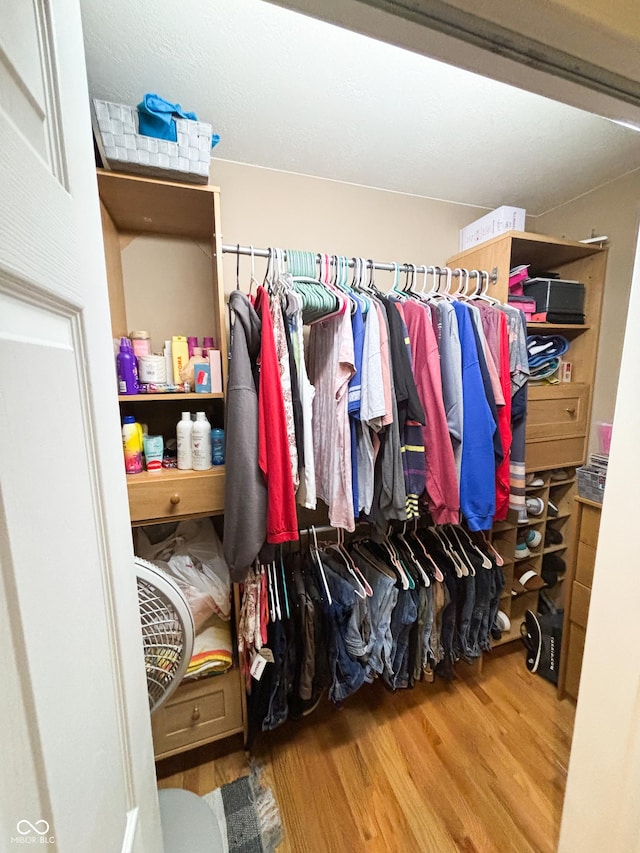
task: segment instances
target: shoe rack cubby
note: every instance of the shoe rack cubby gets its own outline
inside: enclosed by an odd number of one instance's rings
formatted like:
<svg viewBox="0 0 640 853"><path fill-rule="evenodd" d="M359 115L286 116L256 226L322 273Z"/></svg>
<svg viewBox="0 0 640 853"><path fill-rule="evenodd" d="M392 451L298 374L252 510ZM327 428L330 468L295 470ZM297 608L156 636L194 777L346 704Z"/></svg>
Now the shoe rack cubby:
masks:
<svg viewBox="0 0 640 853"><path fill-rule="evenodd" d="M552 469L536 471L536 476L543 480L542 485L526 486L526 497L539 497L545 507L539 517L529 514L526 523L517 523L517 514L510 511L508 521L495 523L492 532L492 543L504 561L505 587L501 598L500 609L506 613L511 623L510 631L502 633L501 639L492 641L494 646L520 639L520 626L526 610L538 611L539 591L535 590L514 596L512 592L513 581L530 569L541 576L544 554L557 553L569 566L573 557L574 500L577 490L575 468L565 468L567 476L560 479L552 479ZM524 537L529 530L537 530L541 535L541 543L536 547L528 546L531 555L521 559L516 559L516 543ZM564 574L560 574L554 586L543 588L557 607L563 607L564 597ZM563 543L545 545L545 533L549 527L561 532ZM549 501L559 509L556 516L549 508Z"/></svg>

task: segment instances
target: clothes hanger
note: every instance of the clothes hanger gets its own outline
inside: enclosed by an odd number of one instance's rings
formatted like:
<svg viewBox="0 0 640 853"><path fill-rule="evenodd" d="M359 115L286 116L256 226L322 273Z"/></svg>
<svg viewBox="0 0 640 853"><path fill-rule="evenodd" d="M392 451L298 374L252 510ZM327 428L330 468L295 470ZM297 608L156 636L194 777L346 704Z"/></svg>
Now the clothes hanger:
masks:
<svg viewBox="0 0 640 853"><path fill-rule="evenodd" d="M490 284L490 274L486 271L478 271L478 279L480 286L480 291L476 287L476 292L471 298L485 301L491 305L495 306L500 304L499 300L489 296L488 291ZM486 281L486 286L483 286L481 278Z"/></svg>
<svg viewBox="0 0 640 853"><path fill-rule="evenodd" d="M287 586L285 572L283 552L284 548L282 542L280 545L280 567L283 591L285 603L285 611L288 620L290 617L290 612L288 591Z"/></svg>
<svg viewBox="0 0 640 853"><path fill-rule="evenodd" d="M493 555L494 560L499 567L504 567L504 560L501 554L497 551L493 545L488 539L484 531L482 531L481 536L483 540L486 547Z"/></svg>
<svg viewBox="0 0 640 853"><path fill-rule="evenodd" d="M456 542L458 547L456 550L457 554L467 567L468 573L472 576L476 575L475 567L471 561L465 548L458 535L457 528L453 525L449 525L450 532Z"/></svg>
<svg viewBox="0 0 640 853"><path fill-rule="evenodd" d="M394 563L398 568L406 580L407 586L405 589L415 589L415 581L406 567L405 567L404 562L395 545L390 537L391 532L391 526L390 524L385 538L388 546L394 559Z"/></svg>
<svg viewBox="0 0 640 853"><path fill-rule="evenodd" d="M412 538L418 545L431 566L433 571L435 580L439 582L444 582L444 576L441 569L428 551L424 543L417 533L417 520L415 518L414 529L410 534Z"/></svg>
<svg viewBox="0 0 640 853"><path fill-rule="evenodd" d="M341 550L339 542L330 542L325 544L326 549L336 552L341 559L348 573L354 582L354 591L360 598L364 599L368 597L365 587L356 573L354 564L349 555Z"/></svg>
<svg viewBox="0 0 640 853"><path fill-rule="evenodd" d="M249 286L249 296L251 299L253 285L255 284L257 289L258 283L255 276L255 260L254 249L253 245L250 245L250 254L251 270Z"/></svg>
<svg viewBox="0 0 640 853"><path fill-rule="evenodd" d="M344 529L338 527L338 544L344 556L348 561L353 570L360 579L360 580L367 596L372 597L374 593L370 585L361 571L356 565L348 551L345 545L344 536Z"/></svg>
<svg viewBox="0 0 640 853"><path fill-rule="evenodd" d="M460 525L456 525L455 528L459 536L462 535L467 542L470 548L474 550L479 555L482 560L482 567L488 570L493 569L493 564L489 558L477 545L470 536L466 529Z"/></svg>
<svg viewBox="0 0 640 853"><path fill-rule="evenodd" d="M438 540L445 553L453 563L457 577L468 576L469 572L466 566L462 564L458 557L455 553L442 528L437 527L433 527L429 528Z"/></svg>
<svg viewBox="0 0 640 853"><path fill-rule="evenodd" d="M413 550L406 539L406 532L407 524L405 520L402 532L398 534L398 538L407 550L409 555L421 578L425 587L430 587L431 582L429 577L418 560Z"/></svg>
<svg viewBox="0 0 640 853"><path fill-rule="evenodd" d="M332 599L325 573L318 551L318 545L315 526L311 526L314 546L311 552L320 574L327 598L328 604L332 606Z"/></svg>

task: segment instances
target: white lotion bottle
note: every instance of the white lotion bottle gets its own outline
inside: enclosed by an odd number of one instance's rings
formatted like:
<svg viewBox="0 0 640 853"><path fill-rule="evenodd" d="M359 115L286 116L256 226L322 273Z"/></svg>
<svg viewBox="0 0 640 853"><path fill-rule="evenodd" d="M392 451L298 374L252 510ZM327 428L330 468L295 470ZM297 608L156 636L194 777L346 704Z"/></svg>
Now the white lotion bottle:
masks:
<svg viewBox="0 0 640 853"><path fill-rule="evenodd" d="M182 412L180 421L178 422L176 430L177 438L177 468L183 470L189 470L193 468L192 447L192 437L193 423L190 412Z"/></svg>
<svg viewBox="0 0 640 853"><path fill-rule="evenodd" d="M196 412L196 419L192 427L191 441L192 461L194 470L207 470L212 467L211 454L211 426L204 412Z"/></svg>

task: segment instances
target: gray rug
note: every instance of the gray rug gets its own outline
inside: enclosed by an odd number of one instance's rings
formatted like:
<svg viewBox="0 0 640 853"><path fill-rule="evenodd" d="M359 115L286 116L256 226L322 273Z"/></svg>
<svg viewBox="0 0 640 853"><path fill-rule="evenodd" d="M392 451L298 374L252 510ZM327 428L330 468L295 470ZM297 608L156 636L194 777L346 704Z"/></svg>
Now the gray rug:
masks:
<svg viewBox="0 0 640 853"><path fill-rule="evenodd" d="M263 784L260 771L254 768L249 776L242 777L203 796L204 800L217 817L226 845L225 849L233 853L273 853L282 840L282 827L278 808L271 789Z"/></svg>

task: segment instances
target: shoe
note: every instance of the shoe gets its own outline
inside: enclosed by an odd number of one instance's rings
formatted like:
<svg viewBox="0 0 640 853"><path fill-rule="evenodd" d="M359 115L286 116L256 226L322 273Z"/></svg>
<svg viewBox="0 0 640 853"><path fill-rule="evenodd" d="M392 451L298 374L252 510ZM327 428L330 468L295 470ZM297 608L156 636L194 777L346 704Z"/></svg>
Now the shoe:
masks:
<svg viewBox="0 0 640 853"><path fill-rule="evenodd" d="M538 605L538 611L541 616L548 614L557 614L561 612L550 597L546 590L541 590L539 594Z"/></svg>
<svg viewBox="0 0 640 853"><path fill-rule="evenodd" d="M511 628L511 623L509 617L503 611L499 610L496 616L495 622L495 626L502 632L508 632Z"/></svg>
<svg viewBox="0 0 640 853"><path fill-rule="evenodd" d="M517 542L515 548L515 560L521 560L531 556L531 553L528 547L526 542Z"/></svg>
<svg viewBox="0 0 640 853"><path fill-rule="evenodd" d="M527 668L530 672L535 673L540 663L540 659L542 648L542 633L539 621L535 613L528 609L525 613L525 620L522 624L521 629L522 638L527 652L526 661Z"/></svg>
<svg viewBox="0 0 640 853"><path fill-rule="evenodd" d="M548 516L555 517L558 515L559 511L557 506L552 500L548 500L547 508L547 512Z"/></svg>
<svg viewBox="0 0 640 853"><path fill-rule="evenodd" d="M532 548L537 548L541 544L542 538L542 534L537 530L533 529L529 529L525 537L525 541L528 546Z"/></svg>
<svg viewBox="0 0 640 853"><path fill-rule="evenodd" d="M556 481L565 480L569 478L568 472L564 469L557 469L552 471L550 477L551 481Z"/></svg>
<svg viewBox="0 0 640 853"><path fill-rule="evenodd" d="M537 497L530 497L526 499L526 505L527 513L533 516L539 516L543 515L544 511L544 502L541 498ZM557 515L557 508L556 513Z"/></svg>
<svg viewBox="0 0 640 853"><path fill-rule="evenodd" d="M543 478L538 475L534 473L526 474L525 481L525 485L528 487L540 487L544 486L544 482Z"/></svg>
<svg viewBox="0 0 640 853"><path fill-rule="evenodd" d="M545 547L549 547L555 545L559 545L563 543L563 537L562 533L558 530L552 527L548 526L545 531L545 536L544 541Z"/></svg>

